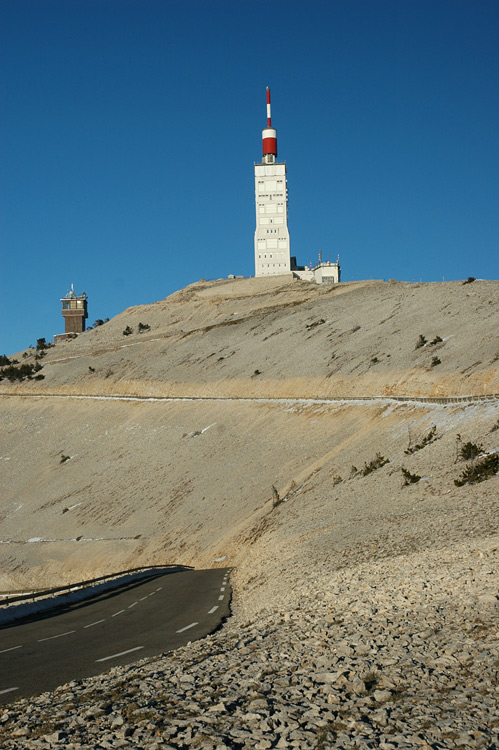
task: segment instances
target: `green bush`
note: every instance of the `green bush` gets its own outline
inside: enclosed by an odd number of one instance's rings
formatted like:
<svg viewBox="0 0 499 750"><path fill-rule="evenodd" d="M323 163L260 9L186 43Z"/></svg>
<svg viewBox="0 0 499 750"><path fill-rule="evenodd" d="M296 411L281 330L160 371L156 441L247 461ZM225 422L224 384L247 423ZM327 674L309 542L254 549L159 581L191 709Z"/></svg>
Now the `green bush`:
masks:
<svg viewBox="0 0 499 750"><path fill-rule="evenodd" d="M454 484L457 486L462 486L465 484L475 484L489 479L496 475L499 470L499 453L494 453L487 456L466 468L462 473L459 479L454 480Z"/></svg>
<svg viewBox="0 0 499 750"><path fill-rule="evenodd" d="M25 363L17 367L13 364L3 368L0 371L0 380L5 378L11 382L18 381L22 382L27 379L30 380L34 377L35 373L39 372L43 367L38 363L34 364L30 363ZM42 379L45 376L36 376L38 380Z"/></svg>
<svg viewBox="0 0 499 750"><path fill-rule="evenodd" d="M133 333L133 328L127 325L125 329L123 331L123 335L126 336L127 336Z"/></svg>
<svg viewBox="0 0 499 750"><path fill-rule="evenodd" d="M460 453L460 458L467 460L471 460L477 458L483 451L483 446L479 444L475 444L471 442L468 442L461 446Z"/></svg>
<svg viewBox="0 0 499 750"><path fill-rule="evenodd" d="M373 460L368 463L366 462L361 472L362 476L365 476L376 470L380 468L390 461L384 457L378 452Z"/></svg>
<svg viewBox="0 0 499 750"><path fill-rule="evenodd" d="M404 486L415 483L419 482L421 478L421 476L416 474L413 474L403 467L402 466L401 471L404 477Z"/></svg>
<svg viewBox="0 0 499 750"><path fill-rule="evenodd" d="M438 439L436 433L436 426L434 425L426 436L421 441L421 442L414 446L410 446L404 451L406 455L410 455L422 449L426 446L433 442L434 440Z"/></svg>
<svg viewBox="0 0 499 750"><path fill-rule="evenodd" d="M420 334L416 343L415 349L421 348L422 347L428 342L423 334Z"/></svg>
<svg viewBox="0 0 499 750"><path fill-rule="evenodd" d="M272 507L275 508L284 502L283 498L280 497L277 489L273 484L272 489L272 499L273 503Z"/></svg>
<svg viewBox="0 0 499 750"><path fill-rule="evenodd" d="M54 346L54 344L50 342L47 342L45 338L41 338L37 339L36 345L36 349L40 352L46 349L50 348Z"/></svg>

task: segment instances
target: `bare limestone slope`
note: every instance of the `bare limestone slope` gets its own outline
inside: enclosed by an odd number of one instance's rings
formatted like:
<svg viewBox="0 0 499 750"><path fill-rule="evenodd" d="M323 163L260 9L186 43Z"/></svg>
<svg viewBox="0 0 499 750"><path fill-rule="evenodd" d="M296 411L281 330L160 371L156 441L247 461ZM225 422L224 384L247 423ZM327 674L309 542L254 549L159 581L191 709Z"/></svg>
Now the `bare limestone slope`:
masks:
<svg viewBox="0 0 499 750"><path fill-rule="evenodd" d="M499 391L497 341L493 335L499 285L493 282L426 284L359 282L326 289L311 284L270 279L195 284L154 305L131 308L107 324L48 350L42 362L45 379L14 385L1 380L2 393L17 395L3 401L4 503L1 522L2 588L14 588L63 577L79 578L138 563L171 561L206 565L230 552L234 562L246 548L245 529L265 515L274 485L282 497L290 487L313 475L316 485L331 470L346 479L352 465L361 466L380 450L401 463L410 428L416 434L440 419L449 446L458 430L447 430L448 414L471 415L475 411L465 407L431 407L359 403L312 406L239 399L309 398L351 396L484 394ZM145 396L192 397L193 401L142 402L52 397L108 394ZM138 323L151 327L138 334ZM124 337L126 325L136 332ZM420 334L428 343L417 347Z"/></svg>
<svg viewBox="0 0 499 750"><path fill-rule="evenodd" d="M303 282L274 279L251 279L194 284L158 303L130 308L105 325L49 350L43 362L45 380L20 387L19 392L102 393L179 396L298 397L364 396L401 394L431 396L493 393L499 390L497 366L498 346L496 337L499 284L489 281L418 284L373 281L348 283L326 288ZM150 325L150 330L138 333L138 324ZM428 343L416 349L420 334ZM131 336L122 335L127 326L133 329Z"/></svg>
<svg viewBox="0 0 499 750"><path fill-rule="evenodd" d="M51 349L42 360L44 380L13 385L1 380L3 501L0 511L1 590L81 578L139 564L170 562L234 566L234 617L222 633L167 658L63 690L51 709L52 698L40 699L32 714L39 723L47 718L79 747L93 747L100 736L112 743L130 738L130 747L189 747L201 735L207 748L338 747L428 748L492 747L496 730L493 695L499 656L495 639L499 623L497 607L499 494L497 475L478 484L454 485L469 463L459 455L464 443L475 442L484 456L498 452L499 404L496 397L476 402L428 403L392 400L390 396L476 396L498 393L498 282L423 284L359 282L326 289L304 283L254 279L197 283L160 302L127 310L100 328ZM113 724L104 710L92 727L56 719L84 701L99 706L112 685L115 697L111 714L127 717ZM154 717L155 732L144 728L140 711ZM14 739L3 734L5 747L30 747ZM5 725L18 728L23 705ZM406 485L402 469L420 480ZM126 708L133 698L137 715ZM151 328L138 334L139 322Z"/></svg>

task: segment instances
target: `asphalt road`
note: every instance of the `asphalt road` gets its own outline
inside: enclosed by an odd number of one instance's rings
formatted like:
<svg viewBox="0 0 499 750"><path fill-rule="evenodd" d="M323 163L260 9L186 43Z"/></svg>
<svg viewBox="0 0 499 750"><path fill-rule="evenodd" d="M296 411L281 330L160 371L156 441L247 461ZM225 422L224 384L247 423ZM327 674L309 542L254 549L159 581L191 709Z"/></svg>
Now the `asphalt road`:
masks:
<svg viewBox="0 0 499 750"><path fill-rule="evenodd" d="M3 626L0 630L0 704L53 689L69 681L99 674L113 667L170 651L213 632L229 613L230 593L227 569L185 570L161 574L152 578L128 584L117 590L105 592L94 598L72 604L34 616L29 621Z"/></svg>

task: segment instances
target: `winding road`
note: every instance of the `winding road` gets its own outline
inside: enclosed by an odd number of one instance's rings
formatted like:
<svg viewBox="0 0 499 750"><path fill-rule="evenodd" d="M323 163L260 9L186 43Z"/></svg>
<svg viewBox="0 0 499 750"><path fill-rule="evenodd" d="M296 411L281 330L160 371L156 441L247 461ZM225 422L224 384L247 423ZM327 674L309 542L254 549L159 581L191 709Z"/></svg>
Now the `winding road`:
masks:
<svg viewBox="0 0 499 750"><path fill-rule="evenodd" d="M165 653L213 632L229 614L230 595L229 572L223 569L176 571L129 583L117 590L107 591L97 596L36 615L27 620L0 628L0 703L54 689L64 683L101 673L112 667Z"/></svg>

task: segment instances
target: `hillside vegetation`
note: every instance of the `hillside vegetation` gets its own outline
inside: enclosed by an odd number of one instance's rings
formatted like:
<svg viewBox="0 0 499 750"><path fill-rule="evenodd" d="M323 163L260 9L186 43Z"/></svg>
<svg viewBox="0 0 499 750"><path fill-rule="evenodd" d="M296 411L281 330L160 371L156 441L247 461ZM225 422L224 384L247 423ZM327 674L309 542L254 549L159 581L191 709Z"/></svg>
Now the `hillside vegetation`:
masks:
<svg viewBox="0 0 499 750"><path fill-rule="evenodd" d="M175 653L58 689L56 694L17 703L1 718L0 743L13 750L27 747L31 736L51 748L63 741L78 747L112 746L262 750L269 748L379 748L406 750L496 747L499 606L498 592L499 282L420 284L373 281L323 287L281 279L199 282L155 304L131 308L102 326L55 347L14 355L41 379L0 380L2 497L0 509L0 589L4 591L78 580L144 564L176 563L232 567L233 616L220 632Z"/></svg>

